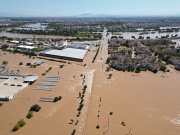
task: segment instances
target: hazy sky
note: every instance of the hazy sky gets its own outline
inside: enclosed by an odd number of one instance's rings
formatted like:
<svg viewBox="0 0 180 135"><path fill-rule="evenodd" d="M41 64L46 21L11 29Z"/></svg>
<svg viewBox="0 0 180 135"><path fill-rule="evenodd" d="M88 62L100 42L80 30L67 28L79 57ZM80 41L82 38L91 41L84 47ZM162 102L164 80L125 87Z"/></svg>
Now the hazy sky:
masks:
<svg viewBox="0 0 180 135"><path fill-rule="evenodd" d="M177 15L178 13L180 16L180 0L2 0L0 6L0 12L16 13L26 15L47 16L63 16L78 15L86 13L96 14L100 14L121 15L169 15L173 14Z"/></svg>

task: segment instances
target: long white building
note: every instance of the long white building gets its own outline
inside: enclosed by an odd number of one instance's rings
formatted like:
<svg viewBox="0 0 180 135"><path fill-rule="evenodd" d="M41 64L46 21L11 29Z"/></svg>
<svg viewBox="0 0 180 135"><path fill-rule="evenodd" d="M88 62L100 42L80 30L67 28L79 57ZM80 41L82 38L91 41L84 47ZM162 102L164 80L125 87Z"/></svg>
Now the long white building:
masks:
<svg viewBox="0 0 180 135"><path fill-rule="evenodd" d="M59 50L52 50L45 52L40 53L39 55L42 56L54 58L61 59L70 60L74 61L83 62L84 59L87 53L87 50L78 49L70 48L65 48L67 49Z"/></svg>

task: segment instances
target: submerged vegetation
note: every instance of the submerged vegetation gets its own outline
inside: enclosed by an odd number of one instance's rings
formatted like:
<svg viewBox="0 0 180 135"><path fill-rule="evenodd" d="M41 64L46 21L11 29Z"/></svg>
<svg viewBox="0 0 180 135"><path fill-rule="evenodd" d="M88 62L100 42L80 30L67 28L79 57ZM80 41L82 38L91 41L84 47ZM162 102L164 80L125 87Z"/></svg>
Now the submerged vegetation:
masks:
<svg viewBox="0 0 180 135"><path fill-rule="evenodd" d="M14 126L12 130L15 131L19 130L19 129L25 125L26 123L24 119L20 119L22 120L19 120L17 124Z"/></svg>

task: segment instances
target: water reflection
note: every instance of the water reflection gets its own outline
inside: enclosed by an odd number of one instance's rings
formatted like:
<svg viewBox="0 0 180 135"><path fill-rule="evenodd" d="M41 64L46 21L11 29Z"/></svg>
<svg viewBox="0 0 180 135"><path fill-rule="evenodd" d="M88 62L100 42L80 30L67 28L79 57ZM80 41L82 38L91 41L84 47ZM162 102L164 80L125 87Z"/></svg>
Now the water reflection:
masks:
<svg viewBox="0 0 180 135"><path fill-rule="evenodd" d="M48 35L42 35L28 34L20 34L7 32L3 31L4 32L0 32L0 37L4 36L12 38L55 38L53 39L60 38L71 38L73 37L69 37L65 36L67 37L62 36L58 36Z"/></svg>

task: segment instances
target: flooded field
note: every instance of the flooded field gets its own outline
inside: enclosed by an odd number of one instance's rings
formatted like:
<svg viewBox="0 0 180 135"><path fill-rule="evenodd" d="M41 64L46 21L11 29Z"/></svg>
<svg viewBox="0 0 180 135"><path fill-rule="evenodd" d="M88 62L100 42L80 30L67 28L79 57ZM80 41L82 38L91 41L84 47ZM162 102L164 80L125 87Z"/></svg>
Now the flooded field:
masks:
<svg viewBox="0 0 180 135"><path fill-rule="evenodd" d="M180 132L180 109L179 104L180 100L179 98L180 94L179 87L180 72L175 71L173 68L170 68L171 72L166 74L159 72L158 74L154 74L150 72L141 72L140 74L130 73L126 72L112 71L113 77L112 79L107 79L109 73L101 71L97 76L97 80L94 85L94 90L93 90L90 108L88 114L87 124L86 129L84 133L85 135L98 134L119 134L123 135L127 133L140 135L144 134L149 135L178 135ZM108 117L109 119L109 126L110 130L108 132ZM100 125L100 129L96 129L96 125ZM126 126L121 125L122 122L124 122ZM110 112L113 112L113 115L110 115ZM99 99L101 96L101 102Z"/></svg>
<svg viewBox="0 0 180 135"><path fill-rule="evenodd" d="M0 123L0 134L2 135L6 134L7 135L15 134L13 135L55 135L59 134L66 135L70 135L75 128L77 133L81 134L84 127L84 122L86 118L86 111L88 107L89 101L91 94L91 90L93 79L94 70L89 67L95 54L96 53L92 51L88 52L84 62L82 63L70 61L71 64L45 60L43 64L35 68L31 68L25 64L28 62L34 63L40 59L35 57L34 59L24 55L20 54L15 54L7 52L0 51L0 64L4 61L8 61L6 68L8 68L15 71L19 70L19 73L24 75L29 74L37 74L38 78L36 82L28 86L21 92L12 100L8 102L3 102L3 106L0 107L1 116L0 117L0 121L4 121ZM50 67L52 67L52 70L45 74L48 75L56 75L58 74L63 77L60 80L53 89L52 91L33 90L45 77L41 75ZM81 112L80 116L77 117L78 112L77 109L82 98L77 98L80 92L82 92L83 86L88 84L87 92L84 98L84 106ZM26 116L30 108L33 104L39 104L42 109L38 112L34 112L33 118L27 120ZM41 102L38 100L42 97L49 98L53 98L56 96L62 96L62 100L58 101L57 103L49 102ZM12 132L13 126L21 119L25 119L26 125L20 129L16 132ZM84 78L80 75L82 74L86 76L85 81L84 85L82 83ZM75 120L73 124L68 124L71 119ZM59 65L61 65L64 64L64 68L59 68ZM23 62L23 65L19 66L19 62ZM87 66L82 66L87 63ZM75 126L75 124L78 120L78 122Z"/></svg>
<svg viewBox="0 0 180 135"><path fill-rule="evenodd" d="M30 30L44 30L47 26L40 23L37 23L33 24L29 24L25 25L20 28L16 28L21 30L23 30L21 29Z"/></svg>
<svg viewBox="0 0 180 135"><path fill-rule="evenodd" d="M26 34L19 34L7 32L3 31L5 32L0 32L0 37L4 36L12 38L47 38L47 39L51 38L55 39L59 38L60 40L60 38L64 39L69 38L70 39L75 37L66 36L68 37L64 36L60 36L46 35L40 35Z"/></svg>
<svg viewBox="0 0 180 135"><path fill-rule="evenodd" d="M116 31L116 34L109 33L108 38L109 40L111 37L112 36L123 36L123 39L128 40L133 40L132 36L136 36L135 37L137 40L139 36L145 37L143 38L146 39L148 37L150 37L150 39L154 39L161 38L161 36L165 36L169 35L169 39L170 38L173 36L180 37L180 32L176 32L162 33L151 31L153 32L148 32L148 34L140 34L143 32L119 32L118 35ZM35 38L33 37L38 38L55 38L53 39L61 38L65 39L66 38L72 39L70 38L75 38L77 37L64 36L66 37L62 36L44 35L40 35L26 34L20 34L7 32L3 31L4 32L0 32L0 36L4 36L14 38Z"/></svg>
<svg viewBox="0 0 180 135"><path fill-rule="evenodd" d="M176 47L180 47L180 40L173 40L171 41L176 42Z"/></svg>
<svg viewBox="0 0 180 135"><path fill-rule="evenodd" d="M180 32L174 32L164 33L160 33L156 31L157 32L151 31L153 32L148 32L148 34L140 34L143 32L119 32L118 35L115 36L123 36L123 39L129 40L127 39L132 40L133 39L132 36L136 36L135 37L137 40L139 36L145 37L143 38L146 39L148 37L150 37L150 39L154 39L161 38L161 36L164 36L169 35L169 37L171 37L177 35L178 38L180 36ZM109 37L110 37L115 34L109 34L108 38Z"/></svg>
<svg viewBox="0 0 180 135"><path fill-rule="evenodd" d="M173 66L169 65L170 72L165 73L159 72L156 74L148 71L137 74L132 72L122 72L114 70L107 72L105 62L108 56L107 50L108 46L106 38L103 38L99 53L94 63L91 62L96 53L96 47L93 47L86 57L84 63L71 62L71 64L66 64L62 69L58 66L64 63L52 61L46 61L41 65L35 68L30 68L24 65L28 62L34 63L38 60L37 58L33 59L21 54L5 53L0 50L0 64L3 60L8 61L7 68L13 69L15 71L20 70L20 74L25 74L29 73L39 75L38 79L34 84L30 85L9 102L3 102L4 104L0 108L1 115L0 120L4 122L0 124L0 134L15 135L23 134L30 135L50 135L58 135L56 134L68 135L72 133L73 129L76 129L76 134L83 135L93 135L106 134L123 135L127 134L148 135L179 135L180 131L180 108L179 104L180 100L180 92L179 88L180 72L175 70ZM52 70L46 74L51 75L51 74L56 75L59 73L62 77L58 84L54 87L53 91L37 91L33 89L46 77L41 75L51 66ZM82 92L83 86L83 82L87 87L86 95L83 102L84 106L79 117L78 113L77 109L82 99L78 98L79 92ZM39 113L34 113L34 117L30 119L25 119L29 109L33 104L39 104L42 108ZM26 125L15 133L11 132L11 130L15 123L23 117L26 121ZM56 96L62 96L62 100L55 103L47 103L39 101L40 97L52 98ZM71 119L78 121L78 125L72 124L68 124ZM19 66L19 62L23 62L23 66ZM85 80L80 74L86 75ZM112 74L112 78L108 79L109 74ZM99 129L95 128L99 125Z"/></svg>

